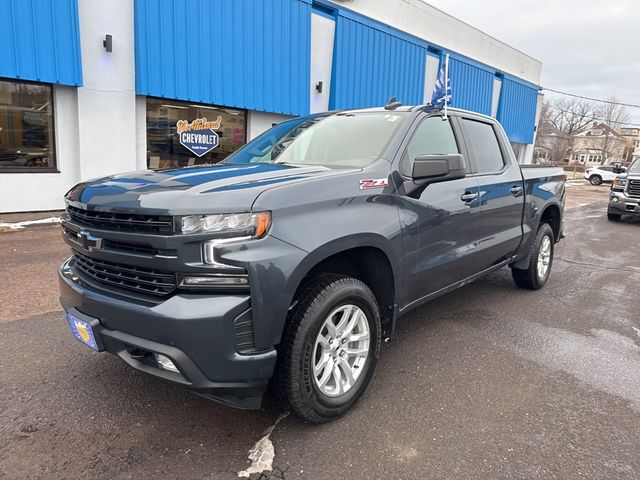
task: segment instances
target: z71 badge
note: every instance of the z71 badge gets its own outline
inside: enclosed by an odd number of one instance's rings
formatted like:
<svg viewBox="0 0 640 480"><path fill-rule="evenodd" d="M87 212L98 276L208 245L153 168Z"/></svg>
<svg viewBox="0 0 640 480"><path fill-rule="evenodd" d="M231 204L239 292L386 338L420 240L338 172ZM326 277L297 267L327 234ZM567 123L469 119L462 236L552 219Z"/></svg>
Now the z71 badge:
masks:
<svg viewBox="0 0 640 480"><path fill-rule="evenodd" d="M388 186L388 181L385 177L380 179L367 179L359 181L360 185L360 189L385 188L384 187Z"/></svg>

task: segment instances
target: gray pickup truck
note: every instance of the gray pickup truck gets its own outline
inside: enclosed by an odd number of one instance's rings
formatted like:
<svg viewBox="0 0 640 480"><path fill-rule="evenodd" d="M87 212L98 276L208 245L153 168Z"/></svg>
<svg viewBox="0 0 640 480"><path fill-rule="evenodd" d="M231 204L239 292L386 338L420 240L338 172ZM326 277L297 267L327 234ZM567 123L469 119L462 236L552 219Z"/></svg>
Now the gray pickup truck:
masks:
<svg viewBox="0 0 640 480"><path fill-rule="evenodd" d="M627 170L616 177L613 182L611 188L608 210L607 212L608 220L618 222L621 220L623 215L640 216L640 157L636 157Z"/></svg>
<svg viewBox="0 0 640 480"><path fill-rule="evenodd" d="M525 289L540 289L549 279L555 244L563 237L564 172L556 167L520 168L502 127L492 118L452 108L446 118L440 108L391 105L384 108L323 113L282 122L219 164L172 170L125 173L82 183L68 191L61 228L73 254L60 268L61 302L74 337L94 349L114 353L134 368L181 385L217 401L240 408L259 408L268 385L289 410L311 422L325 422L347 411L365 391L379 359L381 340L392 336L397 319L414 308L502 267L510 267L516 285Z"/></svg>

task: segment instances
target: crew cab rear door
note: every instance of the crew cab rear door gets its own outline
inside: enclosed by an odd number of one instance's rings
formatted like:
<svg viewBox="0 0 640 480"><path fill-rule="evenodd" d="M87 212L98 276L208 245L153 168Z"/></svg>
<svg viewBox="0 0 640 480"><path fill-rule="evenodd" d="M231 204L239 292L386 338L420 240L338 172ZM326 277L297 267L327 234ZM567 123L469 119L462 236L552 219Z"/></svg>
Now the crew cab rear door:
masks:
<svg viewBox="0 0 640 480"><path fill-rule="evenodd" d="M522 237L522 220L525 195L521 170L512 153L506 136L498 125L481 117L462 115L458 117L464 134L464 138L472 165L474 177L479 187L480 203L480 213L478 217L478 253L477 258L479 270L484 270L512 257L520 244Z"/></svg>

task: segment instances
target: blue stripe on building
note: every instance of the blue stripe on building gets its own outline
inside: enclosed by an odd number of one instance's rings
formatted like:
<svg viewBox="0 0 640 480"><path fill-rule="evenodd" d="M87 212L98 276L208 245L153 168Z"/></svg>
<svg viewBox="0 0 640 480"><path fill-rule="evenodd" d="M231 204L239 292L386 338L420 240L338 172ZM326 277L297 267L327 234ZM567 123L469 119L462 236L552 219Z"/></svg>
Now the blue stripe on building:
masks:
<svg viewBox="0 0 640 480"><path fill-rule="evenodd" d="M452 106L488 115L492 114L491 113L493 86L493 81L496 70L489 70L471 62L459 58L451 55L449 63L449 75L453 93Z"/></svg>
<svg viewBox="0 0 640 480"><path fill-rule="evenodd" d="M502 125L511 141L520 143L529 144L533 143L534 137L535 118L538 98L538 89L517 81L507 78L503 78L498 109L497 118Z"/></svg>
<svg viewBox="0 0 640 480"><path fill-rule="evenodd" d="M82 86L82 74L77 0L0 0L0 73L0 77L11 78L74 86Z"/></svg>
<svg viewBox="0 0 640 480"><path fill-rule="evenodd" d="M334 53L333 74L330 108L335 109L367 107L383 105L394 95L403 104L422 104L425 76L426 46L401 37L387 26L377 25L370 21L364 23L357 17L352 14L348 16L339 13L337 17Z"/></svg>
<svg viewBox="0 0 640 480"><path fill-rule="evenodd" d="M309 112L311 2L306 0L136 0L135 9L136 55L136 89L138 94L293 115L303 115Z"/></svg>

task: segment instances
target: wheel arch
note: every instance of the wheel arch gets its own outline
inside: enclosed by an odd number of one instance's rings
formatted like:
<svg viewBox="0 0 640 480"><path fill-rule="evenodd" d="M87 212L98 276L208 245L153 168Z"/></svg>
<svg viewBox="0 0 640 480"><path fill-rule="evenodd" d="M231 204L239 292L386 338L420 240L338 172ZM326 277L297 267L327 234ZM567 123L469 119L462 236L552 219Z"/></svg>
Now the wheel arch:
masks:
<svg viewBox="0 0 640 480"><path fill-rule="evenodd" d="M291 276L287 290L290 294L290 303L294 304L306 281L313 277L322 273L330 273L354 277L360 280L370 288L377 299L380 309L383 332L383 336L389 336L393 330L397 313L397 296L400 289L400 270L388 240L378 235L354 235L334 240L316 249L308 255Z"/></svg>
<svg viewBox="0 0 640 480"><path fill-rule="evenodd" d="M549 202L541 209L541 213L538 217L538 222L532 225L536 227L534 234L530 236L530 240L526 244L527 252L528 253L509 266L518 269L525 269L528 267L530 260L535 237L535 233L542 223L546 223L550 225L554 235L554 243L558 242L562 233L562 210L560 206L557 202Z"/></svg>
<svg viewBox="0 0 640 480"><path fill-rule="evenodd" d="M554 241L557 243L560 238L561 230L561 213L560 206L555 203L551 203L544 208L540 216L540 220L538 224L542 223L546 223L550 225L554 234Z"/></svg>

